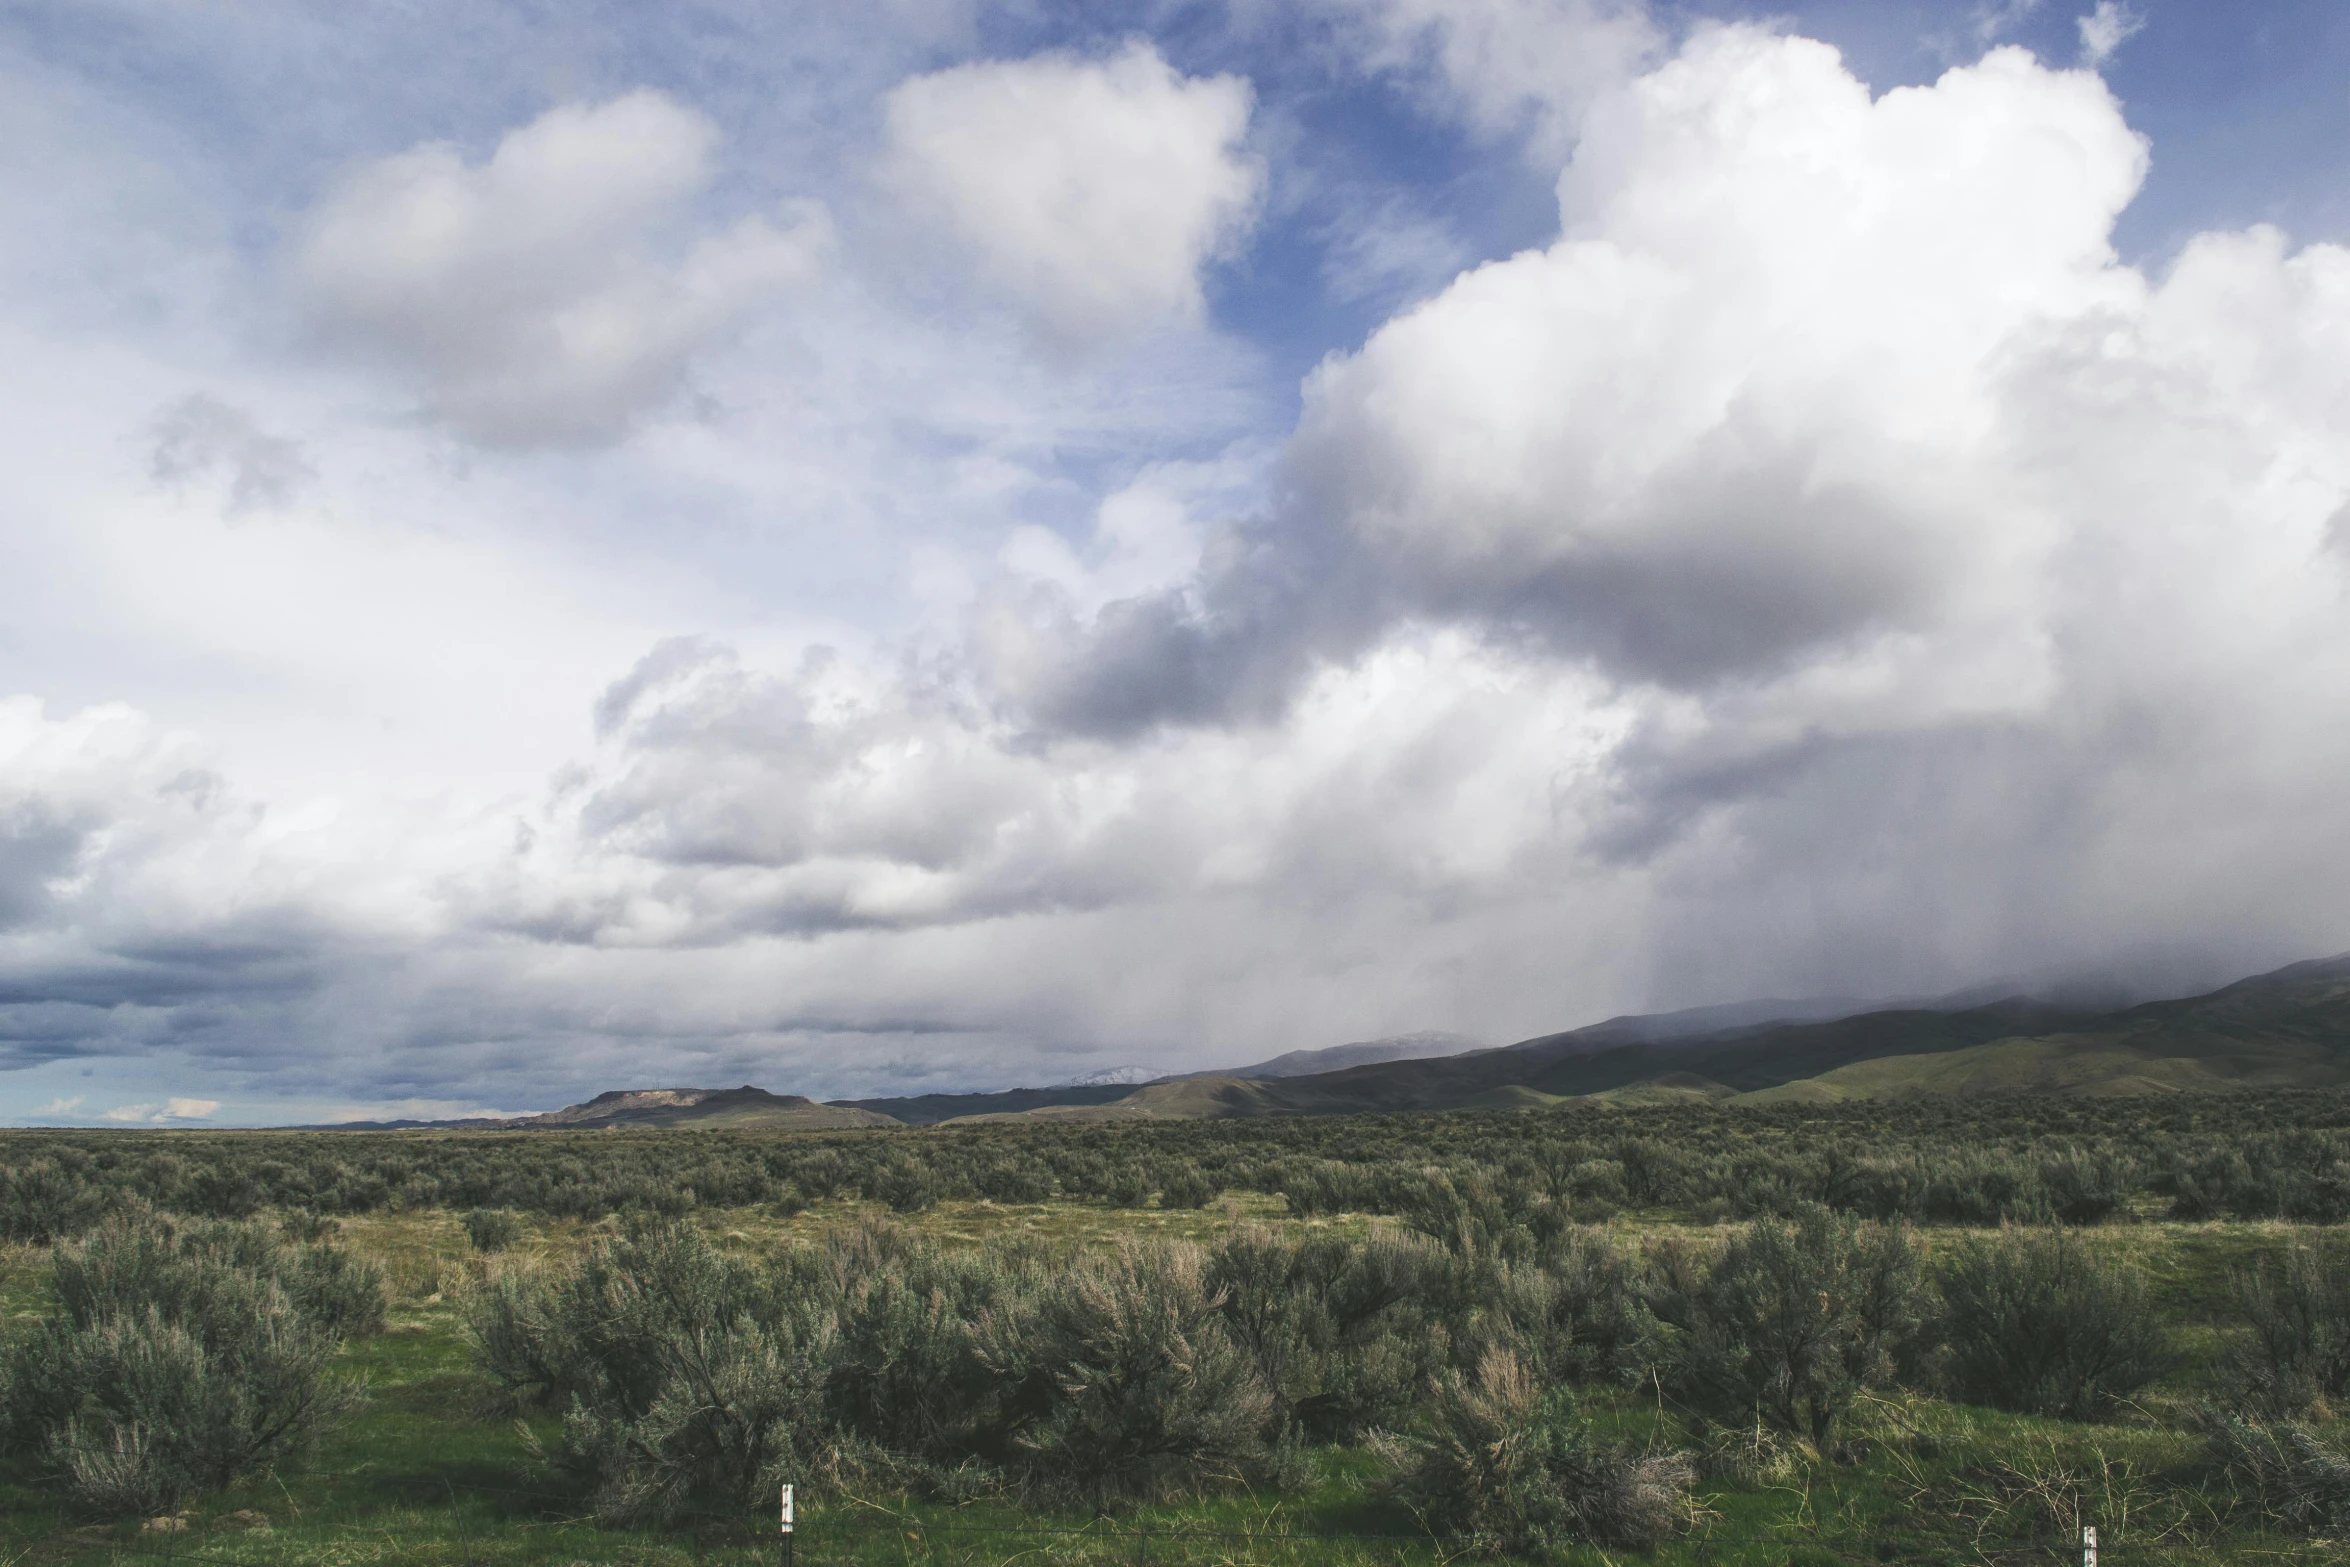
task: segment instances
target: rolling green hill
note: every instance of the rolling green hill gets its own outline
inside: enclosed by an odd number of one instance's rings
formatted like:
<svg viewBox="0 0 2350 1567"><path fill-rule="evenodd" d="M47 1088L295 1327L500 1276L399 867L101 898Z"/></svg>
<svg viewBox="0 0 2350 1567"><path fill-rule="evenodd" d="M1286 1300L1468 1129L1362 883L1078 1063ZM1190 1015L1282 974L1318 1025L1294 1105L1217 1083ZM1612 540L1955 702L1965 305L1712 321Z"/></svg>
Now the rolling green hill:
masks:
<svg viewBox="0 0 2350 1567"><path fill-rule="evenodd" d="M965 1093L941 1093L831 1101L834 1106L876 1113L904 1125L927 1126L950 1120L996 1118L1055 1108L1109 1105L1134 1093L1133 1086L1096 1084Z"/></svg>
<svg viewBox="0 0 2350 1567"><path fill-rule="evenodd" d="M1746 1101L1851 1099L1899 1094L2020 1092L2115 1095L2225 1089L2350 1086L2350 956L2300 963L2194 998L2145 1004L2057 1030L2018 1035L1946 1052L1886 1054L1743 1096Z"/></svg>
<svg viewBox="0 0 2350 1567"><path fill-rule="evenodd" d="M1912 1010L1877 1013L1825 1023L1752 1026L1662 1043L1604 1045L1573 1033L1455 1057L1376 1064L1331 1073L1238 1085L1229 1078L1146 1085L1093 1116L1324 1114L1533 1105L1570 1097L1605 1096L1618 1103L1697 1094L1711 1099L1772 1086L1888 1054L1948 1051L1983 1044L2065 1015L2021 1002L1952 1013ZM1197 1091L1209 1084L1224 1085L1210 1095Z"/></svg>
<svg viewBox="0 0 2350 1567"><path fill-rule="evenodd" d="M1056 1119L1200 1118L1538 1106L1577 1097L1624 1105L1699 1100L1755 1103L1838 1100L1900 1094L2027 1092L2114 1095L2209 1089L2350 1086L2350 955L2301 963L2202 996L2105 1012L2073 1010L2020 998L1960 1010L1892 1009L1816 1022L1747 1024L1684 1037L1620 1043L1640 1020L1622 1020L1502 1048L1434 1059L1394 1061L1277 1080L1202 1078L1145 1085L1112 1102L1028 1111Z"/></svg>

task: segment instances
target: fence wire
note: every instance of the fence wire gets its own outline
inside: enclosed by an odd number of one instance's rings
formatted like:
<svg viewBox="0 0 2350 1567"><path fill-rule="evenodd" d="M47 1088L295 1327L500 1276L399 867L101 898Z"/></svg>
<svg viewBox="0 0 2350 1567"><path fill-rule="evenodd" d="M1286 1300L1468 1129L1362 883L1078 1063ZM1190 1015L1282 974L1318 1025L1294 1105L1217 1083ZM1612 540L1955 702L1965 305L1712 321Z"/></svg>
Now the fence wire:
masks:
<svg viewBox="0 0 2350 1567"><path fill-rule="evenodd" d="M1156 1555L1172 1563L1206 1554L1216 1564L1243 1564L1324 1547L1353 1547L1368 1554L1456 1563L1464 1554L1463 1542L1433 1534L1308 1528L1279 1517L1258 1528L1156 1523L1099 1517L1080 1523L966 1521L925 1517L853 1499L802 1509L787 1551L771 1508L762 1514L687 1506L664 1509L660 1522L620 1526L613 1535L685 1547L698 1561L718 1551L800 1567L859 1559L861 1546L895 1536L902 1564L963 1544L1014 1547L988 1556L1007 1562L1040 1554L1149 1567ZM2082 1540L2038 1535L1998 1536L1793 1528L1762 1532L1699 1527L1659 1549L1706 1565L1802 1558L1861 1567L1902 1567L1922 1563L1967 1563L1979 1567L2032 1567L2089 1562ZM398 1474L363 1468L339 1471L304 1470L304 1478L359 1482L398 1494L420 1514L447 1505L462 1564L501 1554L491 1546L478 1551L463 1502L512 1521L516 1502L535 1504L531 1523L562 1528L597 1528L593 1499L578 1492L460 1481L452 1474ZM230 1532L191 1518L184 1527L156 1530L151 1522L129 1538L54 1537L42 1543L45 1555L60 1547L198 1567L256 1567L289 1559L267 1528ZM2189 1561L2350 1564L2350 1538L2302 1537L2216 1541L2107 1539L2094 1548L2097 1567ZM224 1537L252 1541L259 1549L232 1555ZM380 1529L352 1529L353 1538L381 1539ZM1608 1551L1603 1558L1621 1562L1630 1552Z"/></svg>

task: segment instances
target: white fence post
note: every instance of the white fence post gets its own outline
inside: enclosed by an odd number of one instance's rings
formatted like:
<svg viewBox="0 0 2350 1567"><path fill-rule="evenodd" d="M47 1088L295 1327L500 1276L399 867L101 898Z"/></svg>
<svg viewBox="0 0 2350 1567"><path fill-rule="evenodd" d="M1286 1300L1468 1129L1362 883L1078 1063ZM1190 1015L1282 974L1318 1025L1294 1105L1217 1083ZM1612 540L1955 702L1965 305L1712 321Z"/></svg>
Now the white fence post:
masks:
<svg viewBox="0 0 2350 1567"><path fill-rule="evenodd" d="M780 1504L780 1529L782 1540L781 1558L783 1567L793 1567L794 1487L787 1484L781 1487Z"/></svg>
<svg viewBox="0 0 2350 1567"><path fill-rule="evenodd" d="M2098 1540L2096 1528L2092 1525L2083 1525L2081 1544L2082 1552L2082 1567L2097 1567L2098 1557Z"/></svg>

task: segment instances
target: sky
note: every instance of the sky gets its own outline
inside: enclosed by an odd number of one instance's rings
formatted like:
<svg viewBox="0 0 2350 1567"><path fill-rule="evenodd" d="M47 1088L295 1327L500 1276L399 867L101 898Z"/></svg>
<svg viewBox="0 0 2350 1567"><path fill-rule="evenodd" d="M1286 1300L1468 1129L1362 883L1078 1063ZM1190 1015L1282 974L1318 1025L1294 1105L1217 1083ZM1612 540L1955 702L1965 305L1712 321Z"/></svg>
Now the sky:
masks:
<svg viewBox="0 0 2350 1567"><path fill-rule="evenodd" d="M1826 0L1786 8L1628 0L1234 0L1175 3L206 4L31 0L0 12L0 1123L234 1125L548 1109L613 1087L756 1085L824 1097L1051 1084L1111 1068L1190 1069L1429 1029L1500 1043L1609 1016L1769 996L1903 998L2002 984L2181 994L2350 941L2350 12L2311 0Z"/></svg>

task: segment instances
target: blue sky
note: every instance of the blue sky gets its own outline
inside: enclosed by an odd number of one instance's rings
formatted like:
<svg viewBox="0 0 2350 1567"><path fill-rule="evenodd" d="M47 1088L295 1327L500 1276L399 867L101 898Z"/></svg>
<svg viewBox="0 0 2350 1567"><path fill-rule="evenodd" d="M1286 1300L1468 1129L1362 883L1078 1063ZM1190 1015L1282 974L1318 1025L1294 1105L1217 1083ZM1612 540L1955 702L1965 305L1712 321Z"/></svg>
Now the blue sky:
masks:
<svg viewBox="0 0 2350 1567"><path fill-rule="evenodd" d="M0 1117L197 1123L550 1106L609 1087L744 1082L827 1095L1054 1081L1114 1065L1180 1069L1429 1028L1503 1041L1611 1014L1778 994L1905 994L2087 974L2172 990L2349 944L2350 825L2335 800L2350 657L2350 213L2343 192L2350 21L2325 5L1834 3L1775 10L1585 0L1360 0L1107 7L902 0L880 6L17 6L0 35Z"/></svg>

